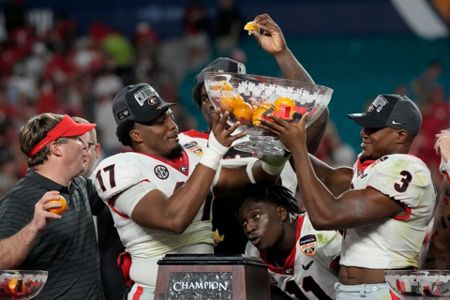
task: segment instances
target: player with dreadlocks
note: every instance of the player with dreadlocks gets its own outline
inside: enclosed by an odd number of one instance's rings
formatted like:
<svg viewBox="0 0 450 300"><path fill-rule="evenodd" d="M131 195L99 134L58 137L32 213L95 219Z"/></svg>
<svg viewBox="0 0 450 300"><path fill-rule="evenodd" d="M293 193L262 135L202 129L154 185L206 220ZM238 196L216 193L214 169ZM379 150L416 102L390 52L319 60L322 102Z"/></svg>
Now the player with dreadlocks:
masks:
<svg viewBox="0 0 450 300"><path fill-rule="evenodd" d="M276 184L259 183L247 186L244 190L238 205L238 214L244 231L249 241L246 251L246 256L259 256L269 267L272 284L272 299L277 297L286 299L286 296L296 299L334 299L335 294L334 283L338 280L336 270L342 236L336 231L316 231L311 224L307 215L299 210L296 204L296 200L288 189Z"/></svg>

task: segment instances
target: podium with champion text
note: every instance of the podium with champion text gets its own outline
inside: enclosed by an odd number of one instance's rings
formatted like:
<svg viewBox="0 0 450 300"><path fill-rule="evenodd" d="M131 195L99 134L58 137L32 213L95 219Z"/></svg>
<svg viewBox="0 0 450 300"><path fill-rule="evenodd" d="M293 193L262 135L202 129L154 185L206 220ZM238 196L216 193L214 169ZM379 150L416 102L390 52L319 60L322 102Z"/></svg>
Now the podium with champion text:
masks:
<svg viewBox="0 0 450 300"><path fill-rule="evenodd" d="M159 266L155 295L155 300L185 299L214 299L247 300L251 299L266 300L270 300L270 294L267 265L257 259L238 256L217 256L210 254L191 254L187 255L173 254L169 254L157 262Z"/></svg>

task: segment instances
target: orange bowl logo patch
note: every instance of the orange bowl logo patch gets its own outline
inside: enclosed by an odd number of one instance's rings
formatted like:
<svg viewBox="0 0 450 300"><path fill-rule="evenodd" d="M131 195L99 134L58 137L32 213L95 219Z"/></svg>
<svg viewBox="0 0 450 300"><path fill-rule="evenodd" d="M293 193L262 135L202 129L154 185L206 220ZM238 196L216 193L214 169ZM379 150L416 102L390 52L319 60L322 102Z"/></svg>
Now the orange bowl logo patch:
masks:
<svg viewBox="0 0 450 300"><path fill-rule="evenodd" d="M316 252L317 243L316 236L312 234L308 235L306 235L300 238L299 243L300 248L304 254L308 255L309 256L314 256Z"/></svg>

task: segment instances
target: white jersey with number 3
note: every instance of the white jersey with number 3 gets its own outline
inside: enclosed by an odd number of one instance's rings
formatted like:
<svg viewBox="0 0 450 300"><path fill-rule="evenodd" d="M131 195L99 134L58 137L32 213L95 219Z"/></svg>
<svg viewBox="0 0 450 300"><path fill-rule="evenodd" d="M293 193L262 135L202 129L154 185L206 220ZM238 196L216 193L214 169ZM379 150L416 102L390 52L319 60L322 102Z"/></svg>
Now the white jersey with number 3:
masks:
<svg viewBox="0 0 450 300"><path fill-rule="evenodd" d="M370 187L389 197L398 203L404 208L404 212L396 216L372 223L366 226L347 229L344 235L340 265L377 269L390 269L412 267L418 267L418 257L427 228L431 218L436 196L432 182L430 172L425 164L415 156L404 154L393 154L382 157L374 162L365 169L359 171L356 164L352 184L353 189L362 189Z"/></svg>

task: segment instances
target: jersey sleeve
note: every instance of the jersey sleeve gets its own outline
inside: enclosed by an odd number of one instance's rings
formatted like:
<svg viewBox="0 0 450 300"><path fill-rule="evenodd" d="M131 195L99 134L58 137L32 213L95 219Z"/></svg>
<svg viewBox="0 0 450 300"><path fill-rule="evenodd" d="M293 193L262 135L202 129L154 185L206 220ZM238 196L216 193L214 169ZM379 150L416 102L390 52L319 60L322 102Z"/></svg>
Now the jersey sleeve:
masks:
<svg viewBox="0 0 450 300"><path fill-rule="evenodd" d="M153 184L147 181L142 181L126 190L118 196L115 200L113 205L114 209L130 217L131 217L133 211L136 206L139 202L147 193L156 188Z"/></svg>
<svg viewBox="0 0 450 300"><path fill-rule="evenodd" d="M149 181L141 170L143 166L137 156L129 153L125 153L112 156L100 162L96 169L94 171L92 177L97 192L104 202L106 202L112 197L124 192L125 191L143 181Z"/></svg>
<svg viewBox="0 0 450 300"><path fill-rule="evenodd" d="M423 163L407 155L390 157L376 164L369 174L368 185L393 199L402 203L410 207L415 207L425 191L431 183L431 179L430 172Z"/></svg>

